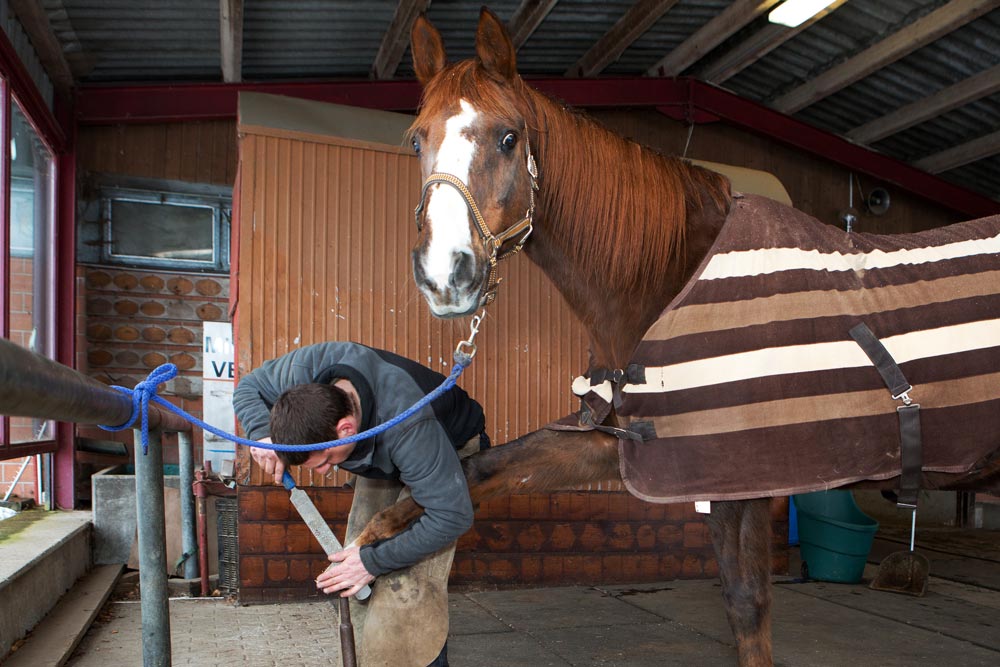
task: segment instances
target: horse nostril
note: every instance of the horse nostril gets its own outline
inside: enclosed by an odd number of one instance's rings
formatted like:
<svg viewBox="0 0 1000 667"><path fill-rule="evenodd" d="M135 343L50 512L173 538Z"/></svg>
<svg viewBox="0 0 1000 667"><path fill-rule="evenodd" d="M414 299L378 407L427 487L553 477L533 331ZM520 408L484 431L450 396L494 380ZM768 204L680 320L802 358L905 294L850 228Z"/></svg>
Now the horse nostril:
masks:
<svg viewBox="0 0 1000 667"><path fill-rule="evenodd" d="M418 252L414 251L412 255L412 261L414 280L418 287L432 293L437 290L435 282L429 278L423 266L423 263L420 259Z"/></svg>
<svg viewBox="0 0 1000 667"><path fill-rule="evenodd" d="M451 284L455 287L461 287L469 285L473 282L474 276L474 258L471 253L462 251L456 251L453 255L453 269L451 279Z"/></svg>

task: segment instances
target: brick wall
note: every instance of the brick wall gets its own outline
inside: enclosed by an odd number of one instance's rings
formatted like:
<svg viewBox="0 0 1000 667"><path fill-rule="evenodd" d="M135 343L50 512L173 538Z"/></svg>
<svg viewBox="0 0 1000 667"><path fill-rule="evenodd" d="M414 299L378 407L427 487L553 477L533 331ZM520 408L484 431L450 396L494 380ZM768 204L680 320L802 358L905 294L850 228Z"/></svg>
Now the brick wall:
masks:
<svg viewBox="0 0 1000 667"><path fill-rule="evenodd" d="M9 257L10 265L9 310L9 340L23 347L27 347L31 338L33 305L33 257ZM23 498L31 498L36 500L36 467L33 456L11 495ZM10 442L29 441L34 439L34 419L21 417L10 417ZM23 462L23 458L15 458L0 462L0 499L7 493Z"/></svg>
<svg viewBox="0 0 1000 667"><path fill-rule="evenodd" d="M159 394L197 417L202 417L202 321L228 321L229 276L97 266L79 266L78 301L82 308L82 339L77 339L78 370L105 383L132 388L159 365L169 362L178 366L178 376L166 384ZM91 426L79 426L78 434L86 437L131 443L132 432L107 432ZM194 431L196 466L201 460L201 430ZM177 462L176 448L167 446L164 452L165 462Z"/></svg>
<svg viewBox="0 0 1000 667"><path fill-rule="evenodd" d="M483 587L632 583L718 576L718 569L704 517L694 512L693 504L663 505L645 503L624 492L568 491L549 495L529 494L497 498L479 508L473 528L459 540L450 584ZM318 596L312 581L329 563L288 500L288 492L278 487L239 486L240 602L246 604L272 602ZM341 540L353 495L350 490L312 487L305 489ZM788 572L787 500L777 498L771 506L774 537L773 570L780 573Z"/></svg>

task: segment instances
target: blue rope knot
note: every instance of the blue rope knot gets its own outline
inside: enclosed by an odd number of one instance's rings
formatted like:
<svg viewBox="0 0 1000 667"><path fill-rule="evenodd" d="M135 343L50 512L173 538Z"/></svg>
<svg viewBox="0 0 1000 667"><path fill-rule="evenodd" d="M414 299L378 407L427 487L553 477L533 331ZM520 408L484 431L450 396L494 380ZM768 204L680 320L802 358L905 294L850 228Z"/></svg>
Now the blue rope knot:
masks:
<svg viewBox="0 0 1000 667"><path fill-rule="evenodd" d="M125 430L133 425L137 417L141 416L142 446L144 454L148 453L148 406L151 398L158 403L162 401L157 395L157 390L159 385L176 377L178 370L175 364L167 363L159 366L150 373L146 379L136 384L134 388L130 390L124 387L113 385L112 388L123 393L132 395L132 411L128 420L119 426L98 425L101 429L112 432Z"/></svg>
<svg viewBox="0 0 1000 667"><path fill-rule="evenodd" d="M115 390L132 395L132 412L128 421L118 426L98 425L106 431L122 431L132 426L137 416L141 416L141 438L143 454L148 454L148 406L150 401L182 417L191 423L217 436L241 445L283 451L314 451L345 445L374 437L405 421L455 386L460 375L472 361L474 355L463 352L455 351L452 371L443 383L402 413L378 426L342 439L310 444L285 444L263 443L227 433L195 417L156 394L159 384L174 378L178 371L174 364L166 363L154 369L146 379L131 389L119 386L111 386Z"/></svg>

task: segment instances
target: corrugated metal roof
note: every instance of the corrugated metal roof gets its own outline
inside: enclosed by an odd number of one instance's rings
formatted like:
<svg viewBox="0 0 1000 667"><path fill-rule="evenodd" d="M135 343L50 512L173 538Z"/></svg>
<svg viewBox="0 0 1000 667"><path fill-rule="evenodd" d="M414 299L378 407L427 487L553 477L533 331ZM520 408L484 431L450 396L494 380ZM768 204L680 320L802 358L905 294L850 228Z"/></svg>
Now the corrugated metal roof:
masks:
<svg viewBox="0 0 1000 667"><path fill-rule="evenodd" d="M79 83L217 81L221 79L219 2L215 0L41 0ZM367 79L398 8L410 5L389 0L256 0L246 3L243 17L242 80ZM982 0L978 17L942 34L928 44L815 101L792 115L821 128L840 134L1000 64L1000 0ZM850 0L722 83L726 89L764 104L772 104L784 94L847 61L950 3L946 0ZM562 76L638 3L630 0L563 0L556 2L518 52L519 70L529 76ZM910 162L994 132L1000 125L1000 107L996 94L986 96L870 144L875 149ZM730 0L678 0L598 75L603 76L641 76L735 3ZM480 2L431 1L426 13L442 34L451 60L472 57ZM945 172L941 175L995 198L1000 196L1000 160L994 155ZM744 26L733 25L734 32L687 68L685 74L697 76L706 66L769 26L764 12ZM502 0L489 5L501 18L510 21L524 4L521 0ZM393 75L397 79L413 78L408 47ZM951 0L951 6L977 12L972 0Z"/></svg>

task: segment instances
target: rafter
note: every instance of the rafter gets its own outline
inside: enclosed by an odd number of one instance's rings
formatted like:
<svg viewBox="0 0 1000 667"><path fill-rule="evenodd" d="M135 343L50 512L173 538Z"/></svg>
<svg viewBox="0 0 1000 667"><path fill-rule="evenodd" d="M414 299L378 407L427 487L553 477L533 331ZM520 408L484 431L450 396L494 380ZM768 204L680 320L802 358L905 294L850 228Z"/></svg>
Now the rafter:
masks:
<svg viewBox="0 0 1000 667"><path fill-rule="evenodd" d="M889 114L873 120L850 131L846 135L849 139L862 144L869 144L979 99L1000 92L1000 64L933 94L904 106Z"/></svg>
<svg viewBox="0 0 1000 667"><path fill-rule="evenodd" d="M1000 131L994 132L940 152L923 158L914 162L913 165L935 175L1000 153Z"/></svg>
<svg viewBox="0 0 1000 667"><path fill-rule="evenodd" d="M559 0L523 0L511 18L508 27L515 49L520 49L551 11Z"/></svg>
<svg viewBox="0 0 1000 667"><path fill-rule="evenodd" d="M384 36L370 72L371 78L380 80L392 78L399 66L409 42L411 28L417 17L429 7L431 0L400 0L392 20Z"/></svg>
<svg viewBox="0 0 1000 667"><path fill-rule="evenodd" d="M589 77L597 75L609 65L617 60L626 49L668 11L676 4L678 0L639 0L571 67L566 71L565 76Z"/></svg>
<svg viewBox="0 0 1000 667"><path fill-rule="evenodd" d="M774 100L772 107L787 114L794 113L840 90L977 18L997 7L997 0L954 0L916 21L839 65L834 67Z"/></svg>
<svg viewBox="0 0 1000 667"><path fill-rule="evenodd" d="M723 41L775 5L780 0L736 0L733 4L706 24L646 72L651 76L676 76L697 62Z"/></svg>
<svg viewBox="0 0 1000 667"><path fill-rule="evenodd" d="M220 50L223 81L227 83L239 83L242 79L242 59L244 0L220 0Z"/></svg>
<svg viewBox="0 0 1000 667"><path fill-rule="evenodd" d="M705 81L718 84L722 83L762 58L776 48L808 28L844 4L847 0L835 0L832 4L798 26L794 28L768 22L759 30L732 48L697 73L698 78Z"/></svg>
<svg viewBox="0 0 1000 667"><path fill-rule="evenodd" d="M75 78L63 52L61 44L50 22L45 9L37 0L9 0L8 3L33 45L41 63L56 90L62 96L67 99L71 96L70 91L75 83Z"/></svg>

